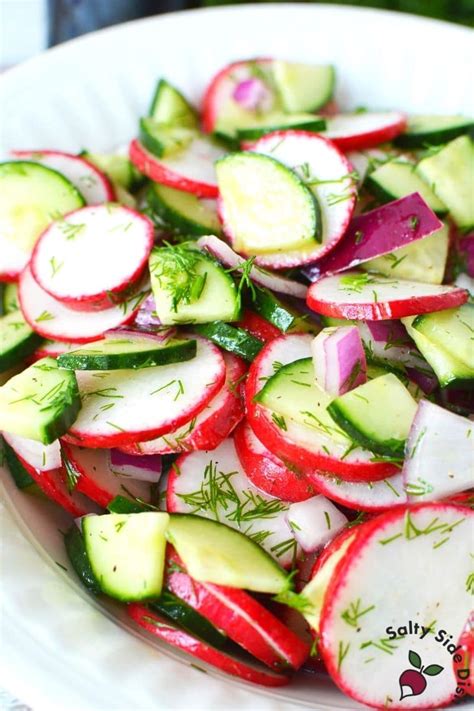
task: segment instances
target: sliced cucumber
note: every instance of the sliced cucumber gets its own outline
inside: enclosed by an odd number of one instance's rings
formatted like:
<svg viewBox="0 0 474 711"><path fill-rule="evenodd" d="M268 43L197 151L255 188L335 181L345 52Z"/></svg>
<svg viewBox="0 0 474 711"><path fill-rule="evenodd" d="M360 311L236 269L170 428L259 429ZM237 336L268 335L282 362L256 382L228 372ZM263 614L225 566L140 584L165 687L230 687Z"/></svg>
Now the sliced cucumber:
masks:
<svg viewBox="0 0 474 711"><path fill-rule="evenodd" d="M455 356L451 355L444 347L435 344L419 331L413 327L413 323L416 317L408 317L401 320L419 350L430 365L438 378L441 387L445 387L449 386L462 388L465 387L474 387L474 370L465 364Z"/></svg>
<svg viewBox="0 0 474 711"><path fill-rule="evenodd" d="M0 429L31 439L40 441L44 444L49 444L59 437L65 434L76 418L81 406L77 380L73 371L60 370L54 358L44 358L11 379L0 388Z"/></svg>
<svg viewBox="0 0 474 711"><path fill-rule="evenodd" d="M316 324L309 321L305 315L298 312L283 301L275 296L273 292L265 288L253 285L251 296L251 307L264 318L283 333L290 333L294 331L303 332L316 333L318 329Z"/></svg>
<svg viewBox="0 0 474 711"><path fill-rule="evenodd" d="M92 154L84 150L80 155L98 168L109 177L113 183L127 190L135 190L143 184L144 180L143 176L137 171L127 156L116 154Z"/></svg>
<svg viewBox="0 0 474 711"><path fill-rule="evenodd" d="M224 350L239 356L248 362L252 362L263 347L264 343L245 330L220 321L215 322L201 325L195 329L199 334L209 339Z"/></svg>
<svg viewBox="0 0 474 711"><path fill-rule="evenodd" d="M3 448L4 458L14 482L18 489L28 489L31 487L37 487L36 483L19 460L14 451L3 438L0 437L0 456Z"/></svg>
<svg viewBox="0 0 474 711"><path fill-rule="evenodd" d="M304 358L280 367L275 363L276 372L266 383L256 396L254 400L278 415L275 419L276 424L282 425L285 430L285 417L320 431L340 443L350 446L351 442L345 433L336 423L327 410L332 400L331 396L319 387L316 383L312 358Z"/></svg>
<svg viewBox="0 0 474 711"><path fill-rule="evenodd" d="M214 625L185 602L167 590L164 590L158 599L150 603L149 607L177 623L181 628L218 648L222 649L227 645L229 641L228 637L215 628Z"/></svg>
<svg viewBox="0 0 474 711"><path fill-rule="evenodd" d="M436 346L441 348L472 370L474 378L474 304L469 302L455 309L448 309L433 313L417 316L412 323L412 327L420 333Z"/></svg>
<svg viewBox="0 0 474 711"><path fill-rule="evenodd" d="M326 120L322 117L307 113L284 114L276 113L271 113L263 116L250 125L237 129L237 136L240 141L257 139L264 135L280 130L303 130L313 132L319 132L325 130L326 126Z"/></svg>
<svg viewBox="0 0 474 711"><path fill-rule="evenodd" d="M162 590L166 547L165 531L168 525L169 515L163 512L146 512L133 514L120 514L92 515L85 518L82 525L86 551L93 573L99 584L102 591L110 596L123 601L134 601L152 599L159 596Z"/></svg>
<svg viewBox="0 0 474 711"><path fill-rule="evenodd" d="M414 115L409 118L407 127L404 133L398 136L394 142L398 146L406 148L420 148L447 143L462 135L467 133L471 134L474 129L474 121L463 116L455 115L451 116L431 115Z"/></svg>
<svg viewBox="0 0 474 711"><path fill-rule="evenodd" d="M147 194L147 201L152 213L156 213L164 222L185 235L197 235L220 234L221 230L214 201L200 199L191 193L184 192L170 187L154 183L150 188Z"/></svg>
<svg viewBox="0 0 474 711"><path fill-rule="evenodd" d="M91 592L95 594L100 594L101 588L95 576L88 558L85 546L83 535L77 525L73 523L65 535L64 540L66 551L73 568L82 584Z"/></svg>
<svg viewBox="0 0 474 711"><path fill-rule="evenodd" d="M312 192L293 171L271 157L260 154L243 152L229 155L217 161L216 168L220 194L224 205L226 224L231 233L235 248L245 253L260 254L279 252L314 246L321 237L322 227L319 206Z"/></svg>
<svg viewBox="0 0 474 711"><path fill-rule="evenodd" d="M431 187L433 191L447 207L452 218L458 227L463 231L468 231L474 227L474 142L467 136L461 136L443 147L436 153L421 160L416 169L419 174Z"/></svg>
<svg viewBox="0 0 474 711"><path fill-rule="evenodd" d="M447 208L435 194L428 185L415 171L416 166L407 161L393 160L380 166L366 177L365 184L369 191L383 202L389 202L406 196L415 192L419 193L428 205L439 217L447 214Z"/></svg>
<svg viewBox="0 0 474 711"><path fill-rule="evenodd" d="M155 248L150 257L150 274L157 315L163 325L172 325L178 323L207 323L217 320L230 321L239 320L241 307L237 286L229 274L214 259L195 248L190 242L173 247Z"/></svg>
<svg viewBox="0 0 474 711"><path fill-rule="evenodd" d="M9 283L4 285L3 296L3 309L5 314L8 314L12 312L20 309L18 294L18 287L16 283Z"/></svg>
<svg viewBox="0 0 474 711"><path fill-rule="evenodd" d="M313 112L324 106L332 98L335 82L335 68L330 65L313 65L275 60L273 64L273 72L275 84L285 110L290 113L303 112Z"/></svg>
<svg viewBox="0 0 474 711"><path fill-rule="evenodd" d="M366 271L378 273L385 276L433 284L439 284L443 282L449 250L450 241L448 224L444 224L438 231L393 252L363 263L359 266Z"/></svg>
<svg viewBox="0 0 474 711"><path fill-rule="evenodd" d="M201 582L207 582L260 592L277 594L288 589L290 584L287 574L264 549L242 533L221 523L190 514L171 514L166 534L167 538L182 559L190 576Z"/></svg>
<svg viewBox="0 0 474 711"><path fill-rule="evenodd" d="M13 311L4 316L0 317L0 372L3 372L17 364L24 358L33 353L40 343L42 339L34 332L24 319L20 311Z"/></svg>
<svg viewBox="0 0 474 711"><path fill-rule="evenodd" d="M98 370L135 369L164 365L190 360L196 356L196 340L175 340L161 341L145 336L130 337L117 335L116 337L108 337L102 340L58 356L57 362L60 367L72 370Z"/></svg>
<svg viewBox="0 0 474 711"><path fill-rule="evenodd" d="M417 408L417 403L397 376L392 372L372 380L337 398L328 407L329 412L342 429L354 440L374 452L383 456L403 457L405 443Z"/></svg>
<svg viewBox="0 0 474 711"><path fill-rule="evenodd" d="M155 122L190 128L198 128L198 117L195 110L178 90L164 79L160 79L157 84L153 97L149 111L149 115Z"/></svg>
<svg viewBox="0 0 474 711"><path fill-rule="evenodd" d="M140 125L139 138L144 147L154 155L160 158L172 156L183 151L189 146L198 133L193 129L182 127L174 127L164 124L160 124L149 117L140 119Z"/></svg>

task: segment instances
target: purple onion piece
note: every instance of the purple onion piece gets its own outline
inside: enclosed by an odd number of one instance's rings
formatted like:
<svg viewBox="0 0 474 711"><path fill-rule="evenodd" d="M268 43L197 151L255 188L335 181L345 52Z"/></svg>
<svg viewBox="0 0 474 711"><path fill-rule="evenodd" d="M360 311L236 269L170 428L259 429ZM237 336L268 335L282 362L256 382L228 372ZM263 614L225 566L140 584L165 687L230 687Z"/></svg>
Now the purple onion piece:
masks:
<svg viewBox="0 0 474 711"><path fill-rule="evenodd" d="M150 295L141 305L134 319L133 325L142 330L155 331L163 327L157 315L155 301L153 295Z"/></svg>
<svg viewBox="0 0 474 711"><path fill-rule="evenodd" d="M416 368L408 367L406 369L406 373L409 379L417 385L424 393L428 395L432 393L438 386L438 380L434 374L424 373Z"/></svg>
<svg viewBox="0 0 474 711"><path fill-rule="evenodd" d="M311 345L316 379L322 389L334 396L342 395L367 381L367 369L365 352L359 330L356 326L345 326L343 327L323 329L313 340Z"/></svg>
<svg viewBox="0 0 474 711"><path fill-rule="evenodd" d="M467 273L470 277L474 277L474 234L470 234L460 238L458 242L458 249L464 257L467 271Z"/></svg>
<svg viewBox="0 0 474 711"><path fill-rule="evenodd" d="M367 321L366 324L375 342L381 342L392 343L396 342L402 345L410 345L411 341L405 328L401 322L396 320L384 320L380 321Z"/></svg>
<svg viewBox="0 0 474 711"><path fill-rule="evenodd" d="M271 91L264 81L256 77L253 77L242 81L237 84L232 95L233 99L243 108L249 111L267 111L271 109L273 102L273 96Z"/></svg>
<svg viewBox="0 0 474 711"><path fill-rule="evenodd" d="M162 462L161 455L146 455L140 456L127 454L118 449L110 449L110 461L111 467L116 473L142 481L153 483L157 483L160 479L162 471Z"/></svg>

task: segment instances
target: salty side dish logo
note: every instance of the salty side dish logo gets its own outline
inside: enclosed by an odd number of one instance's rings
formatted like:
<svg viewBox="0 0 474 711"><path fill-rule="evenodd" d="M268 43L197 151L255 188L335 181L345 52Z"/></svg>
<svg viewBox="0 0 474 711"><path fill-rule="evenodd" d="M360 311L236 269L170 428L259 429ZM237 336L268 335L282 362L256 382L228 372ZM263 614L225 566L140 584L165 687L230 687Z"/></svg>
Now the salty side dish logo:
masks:
<svg viewBox="0 0 474 711"><path fill-rule="evenodd" d="M400 674L399 683L401 695L400 700L413 696L419 696L424 692L427 686L426 676L436 676L442 672L444 667L437 664L431 664L425 667L422 666L422 659L415 651L410 650L408 656L409 661L413 668L406 669Z"/></svg>

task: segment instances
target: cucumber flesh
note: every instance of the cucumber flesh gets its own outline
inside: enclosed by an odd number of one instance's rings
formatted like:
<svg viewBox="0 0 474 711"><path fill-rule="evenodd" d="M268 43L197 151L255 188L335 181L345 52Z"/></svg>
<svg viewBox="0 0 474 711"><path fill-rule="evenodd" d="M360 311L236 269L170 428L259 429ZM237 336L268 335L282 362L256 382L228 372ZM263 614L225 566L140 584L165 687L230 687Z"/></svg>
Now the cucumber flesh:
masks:
<svg viewBox="0 0 474 711"><path fill-rule="evenodd" d="M407 161L393 160L382 165L367 176L365 184L369 191L384 202L396 200L416 192L420 194L427 204L439 217L447 214L447 208L426 183L415 171L416 166Z"/></svg>
<svg viewBox="0 0 474 711"><path fill-rule="evenodd" d="M149 111L149 115L155 122L188 128L198 128L198 118L195 110L178 90L164 79L160 79L157 84L153 97Z"/></svg>
<svg viewBox="0 0 474 711"><path fill-rule="evenodd" d="M143 177L135 168L127 156L116 154L94 154L84 151L81 156L105 173L113 183L127 190L134 190L139 187L143 182Z"/></svg>
<svg viewBox="0 0 474 711"><path fill-rule="evenodd" d="M163 325L173 325L179 323L208 323L216 320L231 321L238 320L240 316L240 299L236 284L228 273L214 260L189 244L184 244L173 247L155 248L150 257L150 274L157 315Z"/></svg>
<svg viewBox="0 0 474 711"><path fill-rule="evenodd" d="M267 552L245 535L221 523L189 514L171 514L166 536L178 553L191 577L201 582L207 582L260 592L277 594L288 589L289 581L286 573Z"/></svg>
<svg viewBox="0 0 474 711"><path fill-rule="evenodd" d="M474 121L463 116L455 115L450 116L430 115L416 115L409 117L407 127L404 133L397 137L394 142L398 146L406 148L420 148L442 144L446 143L464 134L472 134L474 127Z"/></svg>
<svg viewBox="0 0 474 711"><path fill-rule="evenodd" d="M92 569L87 555L83 536L78 526L74 522L64 536L64 541L67 554L73 568L82 584L91 592L95 594L100 594L101 588L96 578Z"/></svg>
<svg viewBox="0 0 474 711"><path fill-rule="evenodd" d="M57 361L59 367L74 370L103 370L130 369L151 367L190 360L196 356L196 340L175 340L171 339L165 342L138 334L134 337L118 334L87 346L59 355Z"/></svg>
<svg viewBox="0 0 474 711"><path fill-rule="evenodd" d="M225 222L232 235L235 248L239 251L249 254L260 254L282 252L313 246L321 237L321 221L318 203L312 192L293 171L269 156L244 152L230 155L219 160L216 165L219 189L225 212Z"/></svg>
<svg viewBox="0 0 474 711"><path fill-rule="evenodd" d="M221 321L214 322L197 326L195 330L201 335L207 338L224 350L241 357L248 362L252 362L263 347L264 343L244 329L230 325Z"/></svg>
<svg viewBox="0 0 474 711"><path fill-rule="evenodd" d="M147 194L148 205L153 213L159 216L160 220L185 235L198 235L219 234L221 230L214 201L200 199L191 193L187 193L173 188L155 183L150 188Z"/></svg>
<svg viewBox="0 0 474 711"><path fill-rule="evenodd" d="M332 97L335 81L335 71L332 65L313 65L276 60L273 64L274 80L285 110L290 113L303 112L313 112L324 106Z"/></svg>
<svg viewBox="0 0 474 711"><path fill-rule="evenodd" d="M252 300L248 303L250 307L283 333L290 333L295 331L302 332L317 333L319 327L313 322L309 321L305 315L298 312L283 301L275 296L273 292L263 287L259 287L254 284L250 295Z"/></svg>
<svg viewBox="0 0 474 711"><path fill-rule="evenodd" d="M166 543L165 534L169 519L168 514L163 512L145 512L132 514L112 514L87 516L83 521L82 527L87 555L93 573L99 584L102 592L125 602L157 598L161 593L163 582Z"/></svg>
<svg viewBox="0 0 474 711"><path fill-rule="evenodd" d="M473 371L474 378L474 304L469 302L455 309L449 309L429 314L421 315L415 318L412 324L413 328L418 331L436 346L442 348Z"/></svg>
<svg viewBox="0 0 474 711"><path fill-rule="evenodd" d="M421 160L416 169L419 174L431 187L434 193L441 199L448 209L453 220L462 231L468 231L474 227L474 142L467 136L461 136L443 147L436 153Z"/></svg>
<svg viewBox="0 0 474 711"><path fill-rule="evenodd" d="M17 364L24 358L33 353L39 345L42 339L35 333L23 318L20 311L13 311L4 316L0 317L0 372L3 372Z"/></svg>
<svg viewBox="0 0 474 711"><path fill-rule="evenodd" d="M417 408L417 403L397 376L392 372L372 380L337 398L328 407L329 412L341 428L358 443L383 456L403 457L405 443Z"/></svg>
<svg viewBox="0 0 474 711"><path fill-rule="evenodd" d="M160 158L168 157L184 151L192 142L198 133L193 129L182 127L172 127L168 125L160 124L150 118L142 118L140 121L140 129L139 133L140 141L147 150L154 155Z"/></svg>
<svg viewBox="0 0 474 711"><path fill-rule="evenodd" d="M74 372L60 369L53 358L43 358L19 374L13 377L0 388L0 429L15 434L47 444L51 444L56 439L66 433L79 412L81 405L77 381Z"/></svg>
<svg viewBox="0 0 474 711"><path fill-rule="evenodd" d="M16 283L9 283L4 285L3 296L3 309L5 314L8 314L12 312L20 309L18 294L18 287Z"/></svg>

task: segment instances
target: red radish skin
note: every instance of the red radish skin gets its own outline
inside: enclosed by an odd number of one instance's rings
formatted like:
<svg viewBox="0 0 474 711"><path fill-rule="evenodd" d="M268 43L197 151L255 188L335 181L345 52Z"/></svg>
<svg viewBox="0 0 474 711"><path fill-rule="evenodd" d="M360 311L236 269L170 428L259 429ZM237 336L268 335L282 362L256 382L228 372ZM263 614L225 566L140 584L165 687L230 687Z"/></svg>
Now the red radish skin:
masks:
<svg viewBox="0 0 474 711"><path fill-rule="evenodd" d="M237 324L240 328L247 330L252 335L265 343L267 343L280 336L281 336L281 331L276 327L258 314L248 309L246 309L241 319Z"/></svg>
<svg viewBox="0 0 474 711"><path fill-rule="evenodd" d="M109 179L94 165L82 157L60 151L46 150L29 151L25 150L16 150L11 152L13 158L38 162L64 175L79 191L90 206L113 201L117 198L114 189Z"/></svg>
<svg viewBox="0 0 474 711"><path fill-rule="evenodd" d="M327 473L320 473L315 471L311 475L311 481L319 493L323 494L333 501L347 508L367 512L382 512L407 503L407 497L404 490L402 473L398 473L379 481L365 482L349 482L343 481Z"/></svg>
<svg viewBox="0 0 474 711"><path fill-rule="evenodd" d="M248 663L235 658L224 652L220 651L177 627L167 620L148 608L137 603L132 603L127 606L127 613L140 627L149 633L172 646L182 650L221 671L249 682L268 687L277 687L287 685L290 681L290 676L278 673L260 666L256 663Z"/></svg>
<svg viewBox="0 0 474 711"><path fill-rule="evenodd" d="M130 143L129 152L129 156L131 161L139 171L151 180L158 183L169 186L182 191L192 193L201 198L217 198L218 194L217 184L213 184L201 182L190 179L171 170L162 162L145 149L138 140L134 140Z"/></svg>
<svg viewBox="0 0 474 711"><path fill-rule="evenodd" d="M34 331L48 340L78 343L86 343L101 339L105 331L117 328L128 323L134 319L141 301L147 297L148 289L144 286L130 299L119 306L115 306L102 311L88 313L86 318L83 313L68 307L52 297L37 284L31 272L30 267L26 267L20 276L19 287L19 295L21 310L25 319Z"/></svg>
<svg viewBox="0 0 474 711"><path fill-rule="evenodd" d="M120 205L89 206L67 214L60 220L52 223L39 238L33 250L30 267L36 282L51 296L70 308L80 311L104 310L124 300L134 292L145 271L154 241L154 226L149 218L129 208Z"/></svg>
<svg viewBox="0 0 474 711"><path fill-rule="evenodd" d="M169 434L146 442L139 442L120 448L125 452L138 455L165 454L201 450L212 450L216 448L228 437L244 416L244 409L242 395L242 383L247 371L247 365L243 360L231 354L223 354L226 367L226 381L221 390L195 418Z"/></svg>
<svg viewBox="0 0 474 711"><path fill-rule="evenodd" d="M458 651L458 655L453 657L453 668L458 684L459 691L457 695L460 698L467 696L474 696L474 686L471 681L474 677L474 611L470 615L462 634L457 643L462 647Z"/></svg>
<svg viewBox="0 0 474 711"><path fill-rule="evenodd" d="M458 287L432 285L368 275L358 282L361 286L357 286L357 280L361 276L356 271L340 275L325 277L311 285L306 302L310 308L317 313L326 316L351 320L382 320L400 318L457 307L466 302L470 293ZM348 280L354 280L355 288Z"/></svg>
<svg viewBox="0 0 474 711"><path fill-rule="evenodd" d="M346 458L330 456L320 447L316 448L307 444L300 444L277 426L266 409L252 400L260 390L264 379L273 373L273 361L288 362L304 357L304 343L309 347L312 338L305 335L281 336L268 344L259 354L250 368L245 387L245 398L248 423L259 440L278 458L289 463L305 474L310 481L313 471L331 472L347 481L374 481L385 478L397 472L397 468L389 462L371 461L371 456L365 459L351 459L349 454ZM300 353L288 356L291 350L298 347L298 342L303 345L303 350L299 347Z"/></svg>
<svg viewBox="0 0 474 711"><path fill-rule="evenodd" d="M343 151L362 150L374 147L392 140L406 129L407 118L403 113L394 112L383 114L369 113L333 115L328 121L324 135L332 141Z"/></svg>
<svg viewBox="0 0 474 711"><path fill-rule="evenodd" d="M359 526L346 528L342 531L321 550L315 561L310 574L310 579L313 579L325 564L332 554L336 552L345 541L352 537L356 537L364 524L357 525Z"/></svg>
<svg viewBox="0 0 474 711"><path fill-rule="evenodd" d="M58 356L81 347L83 343L76 343L56 341L46 341L33 353L32 359L35 361L39 360L45 357L50 357L57 358Z"/></svg>
<svg viewBox="0 0 474 711"><path fill-rule="evenodd" d="M93 450L72 446L62 442L62 448L65 456L78 476L75 490L83 494L103 508L107 507L110 502L118 495L133 498L137 498L146 503L150 503L150 486L144 482L120 476L114 472L110 464L108 451L100 449Z"/></svg>
<svg viewBox="0 0 474 711"><path fill-rule="evenodd" d="M417 192L386 204L353 218L343 238L332 251L303 271L312 282L323 276L334 274L355 267L364 262L389 253L406 246L439 230L443 225Z"/></svg>
<svg viewBox="0 0 474 711"><path fill-rule="evenodd" d="M315 376L316 380L323 390L334 396L342 395L367 381L367 367L365 353L359 330L355 325L343 327L323 329L313 340L311 346Z"/></svg>
<svg viewBox="0 0 474 711"><path fill-rule="evenodd" d="M273 669L299 669L309 655L309 646L283 624L254 598L243 590L194 580L186 573L182 563L177 554L173 552L168 557L168 568L166 583L168 589L183 600L225 634L254 657Z"/></svg>
<svg viewBox="0 0 474 711"><path fill-rule="evenodd" d="M238 456L248 478L255 486L271 496L287 501L294 502L303 501L312 497L317 491L311 481L294 467L286 466L284 462L280 460L260 442L247 422L242 422L234 433L234 442Z"/></svg>

